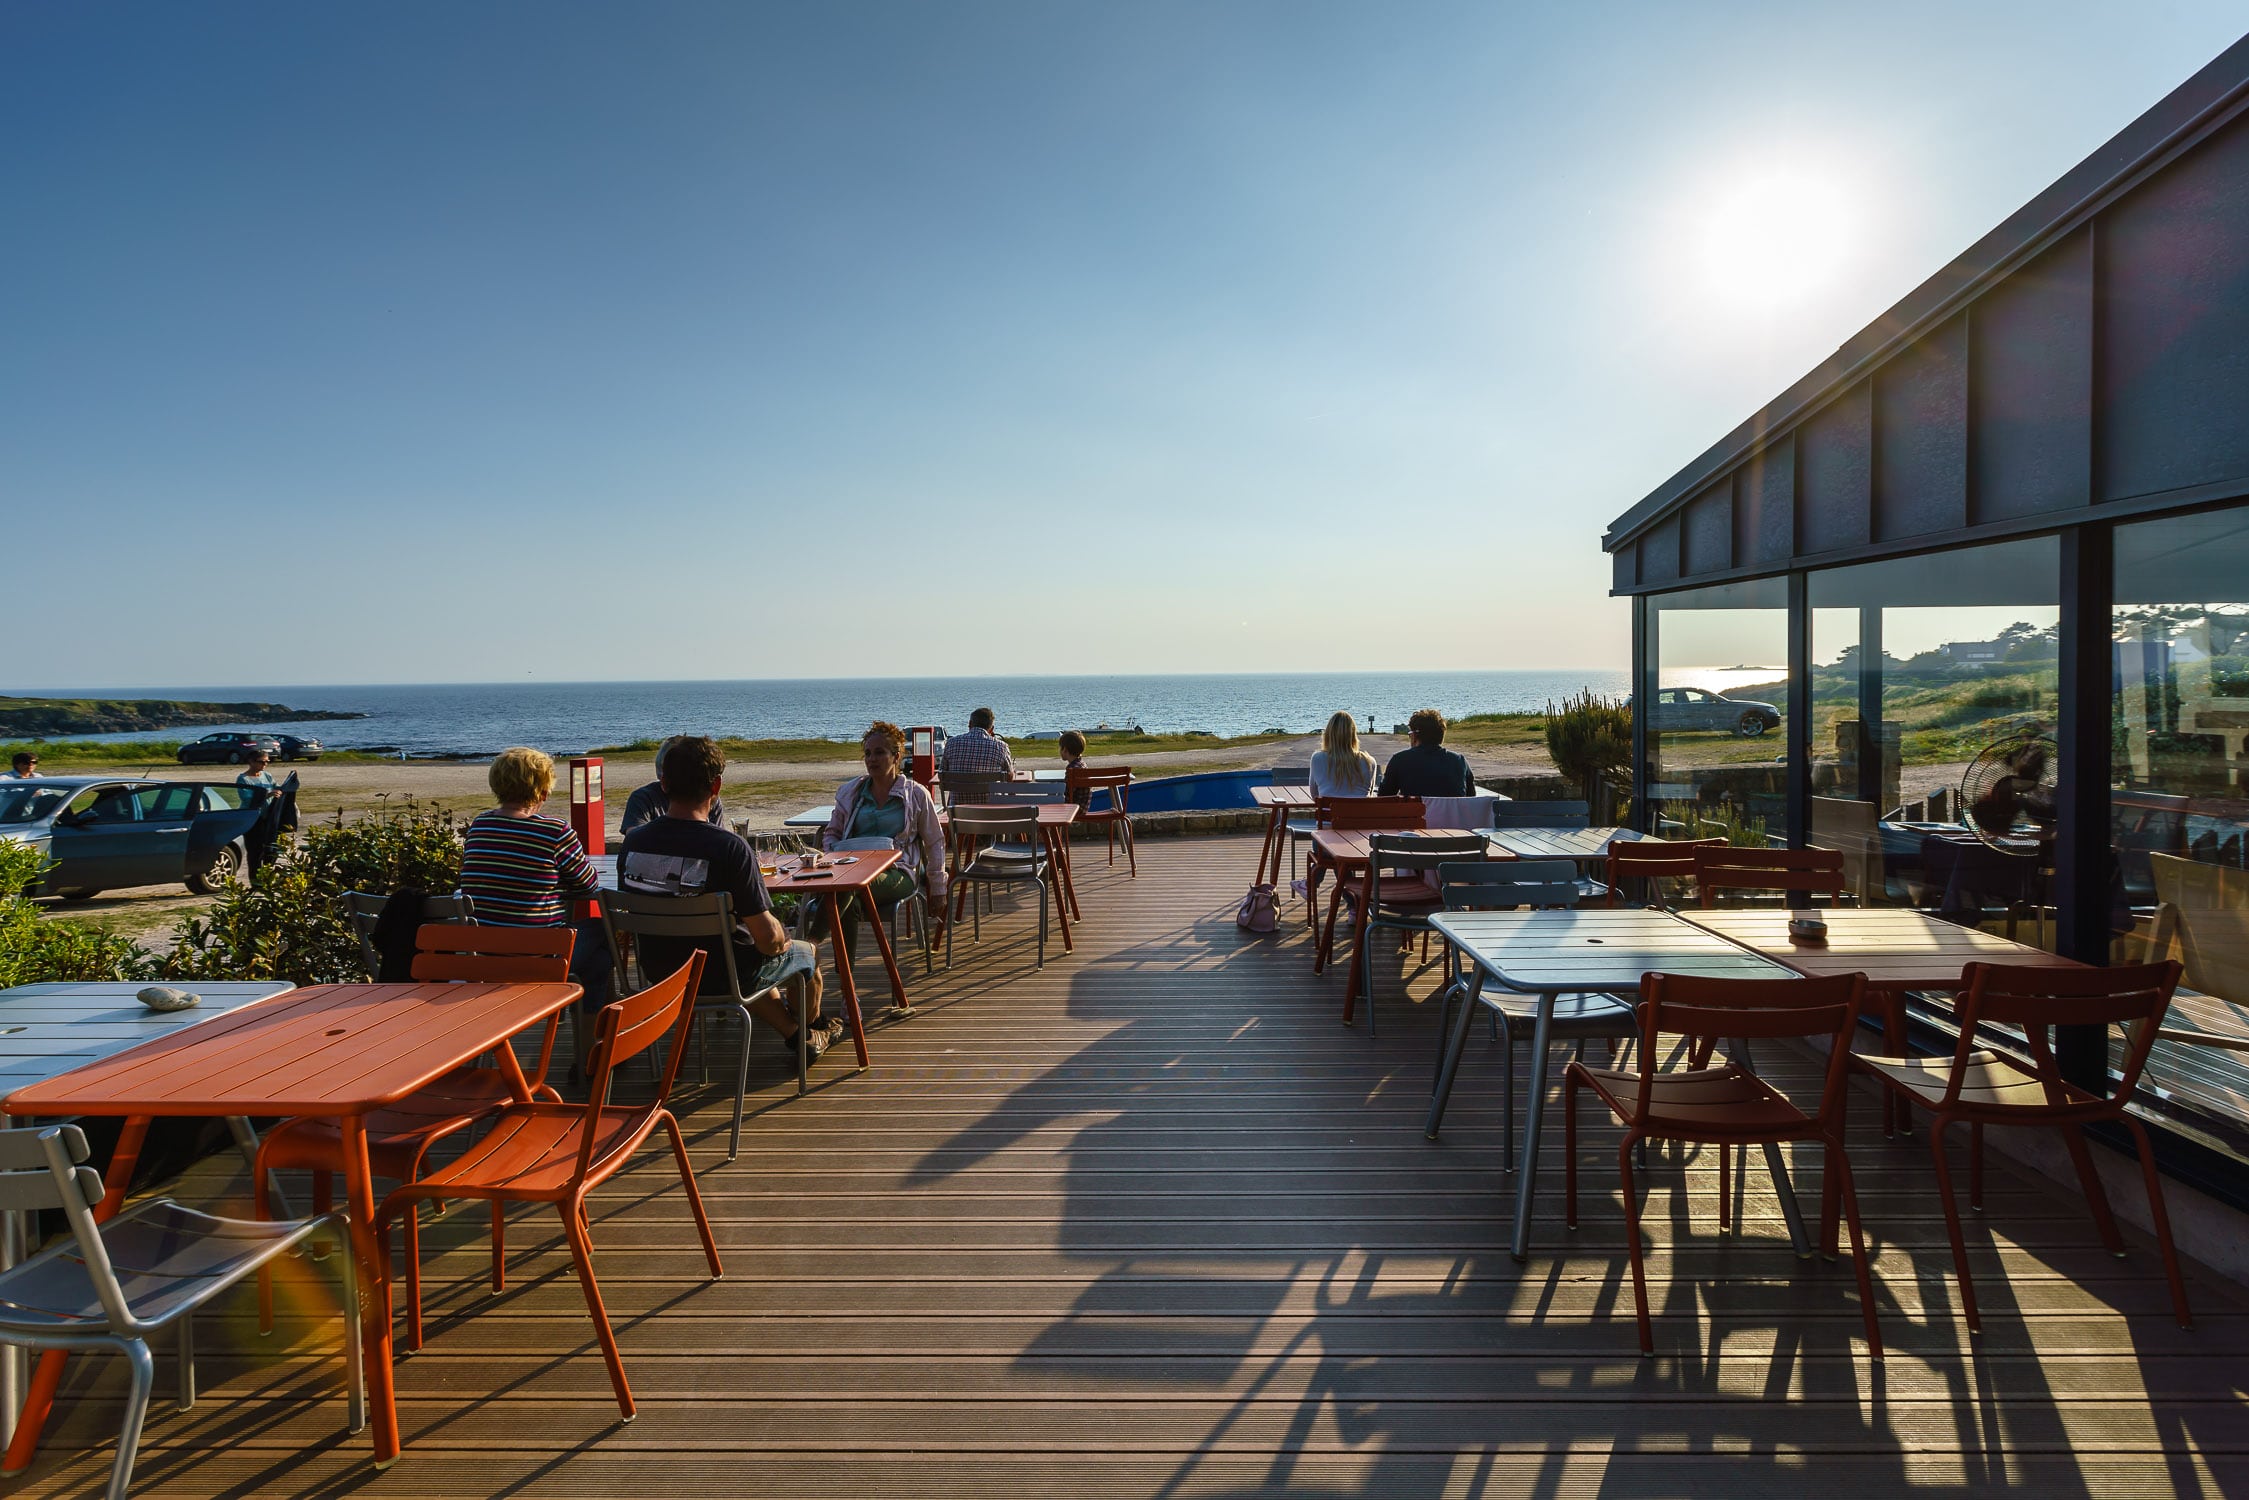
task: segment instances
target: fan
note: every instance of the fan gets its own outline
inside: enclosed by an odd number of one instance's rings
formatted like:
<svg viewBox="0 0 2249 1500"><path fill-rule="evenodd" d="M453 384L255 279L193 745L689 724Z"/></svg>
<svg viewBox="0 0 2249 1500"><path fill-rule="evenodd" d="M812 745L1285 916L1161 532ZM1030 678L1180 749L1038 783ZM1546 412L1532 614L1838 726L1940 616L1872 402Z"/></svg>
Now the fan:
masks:
<svg viewBox="0 0 2249 1500"><path fill-rule="evenodd" d="M1994 850L2014 856L2036 857L2042 844L2051 838L2056 820L2056 790L2060 748L2052 737L2038 733L2025 733L1994 742L1977 754L1962 777L1959 799L1961 824Z"/></svg>

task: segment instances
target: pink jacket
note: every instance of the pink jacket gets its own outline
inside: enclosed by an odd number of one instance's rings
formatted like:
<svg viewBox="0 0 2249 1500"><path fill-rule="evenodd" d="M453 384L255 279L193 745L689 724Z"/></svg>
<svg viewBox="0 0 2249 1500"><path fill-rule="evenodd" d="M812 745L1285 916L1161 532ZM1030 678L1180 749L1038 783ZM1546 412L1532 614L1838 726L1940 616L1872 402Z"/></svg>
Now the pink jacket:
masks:
<svg viewBox="0 0 2249 1500"><path fill-rule="evenodd" d="M899 841L903 856L899 866L921 881L931 901L943 901L948 885L947 846L934 798L922 783L901 775L898 784L906 803L905 829ZM861 775L844 784L837 794L835 807L820 839L825 850L847 837L858 805L866 793L868 778Z"/></svg>

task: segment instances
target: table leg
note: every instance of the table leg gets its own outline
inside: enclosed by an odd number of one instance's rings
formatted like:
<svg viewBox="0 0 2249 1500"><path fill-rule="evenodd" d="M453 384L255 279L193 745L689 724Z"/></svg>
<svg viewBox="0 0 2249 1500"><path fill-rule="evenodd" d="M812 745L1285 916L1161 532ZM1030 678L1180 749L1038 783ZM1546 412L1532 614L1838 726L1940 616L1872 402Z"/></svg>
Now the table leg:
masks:
<svg viewBox="0 0 2249 1500"><path fill-rule="evenodd" d="M1062 863L1057 857L1054 850L1055 837L1053 830L1043 830L1048 850L1049 873L1048 878L1062 942L1065 952L1075 951L1069 925L1069 909Z"/></svg>
<svg viewBox="0 0 2249 1500"><path fill-rule="evenodd" d="M13 1442L16 1425L16 1416L26 1373L25 1351L18 1345L0 1346L0 1450ZM8 1211L0 1214L0 1270L11 1269L19 1262L25 1252L24 1212Z"/></svg>
<svg viewBox="0 0 2249 1500"><path fill-rule="evenodd" d="M1446 1044L1443 1062L1425 1125L1425 1136L1432 1140L1436 1139L1462 1055L1472 1016L1480 1007L1480 996L1484 981L1484 969L1479 965L1474 968L1467 993ZM1508 1063L1511 1067L1513 1053L1510 1047Z"/></svg>
<svg viewBox="0 0 2249 1500"><path fill-rule="evenodd" d="M1267 869L1270 864L1275 872L1271 878L1276 885L1279 865L1274 848L1277 831L1285 824L1284 809L1277 804L1268 806L1268 820L1252 885L1268 882Z"/></svg>
<svg viewBox="0 0 2249 1500"><path fill-rule="evenodd" d="M854 1040L859 1069L864 1070L870 1065L863 1021L849 956L842 941L841 898L844 893L829 889L819 893L825 909L834 951L835 963L847 1021ZM880 933L879 918L873 918Z"/></svg>
<svg viewBox="0 0 2249 1500"><path fill-rule="evenodd" d="M66 1355L60 1350L45 1350L41 1354L28 1385L21 1411L4 1457L0 1459L0 1472L17 1473L28 1467L36 1455L39 1439L66 1366ZM121 1208L151 1121L149 1116L132 1116L125 1119L106 1175L105 1196L92 1212L96 1223L108 1222Z"/></svg>
<svg viewBox="0 0 2249 1500"><path fill-rule="evenodd" d="M1542 1130L1551 1038L1552 1015L1557 996L1551 993L1539 994L1523 1142L1519 1164L1513 1232L1510 1253L1517 1263L1528 1260L1530 1218L1534 1203L1536 1170ZM1512 1054L1506 1064L1512 1067Z"/></svg>
<svg viewBox="0 0 2249 1500"><path fill-rule="evenodd" d="M890 1015L902 1019L911 1018L918 1014L909 1001L886 928L875 908L871 894L862 891L860 899L874 933L884 968L892 989L894 1005Z"/></svg>
<svg viewBox="0 0 2249 1500"><path fill-rule="evenodd" d="M1070 827L1066 826L1056 829L1054 841L1064 890L1067 895L1071 918L1082 924L1082 912L1074 890L1074 873L1071 855L1071 844Z"/></svg>
<svg viewBox="0 0 2249 1500"><path fill-rule="evenodd" d="M395 1397L390 1269L374 1231L375 1199L364 1116L354 1115L340 1119L347 1213L351 1236L364 1273L362 1285L364 1358L373 1431L375 1468L387 1468L399 1458L401 1443Z"/></svg>

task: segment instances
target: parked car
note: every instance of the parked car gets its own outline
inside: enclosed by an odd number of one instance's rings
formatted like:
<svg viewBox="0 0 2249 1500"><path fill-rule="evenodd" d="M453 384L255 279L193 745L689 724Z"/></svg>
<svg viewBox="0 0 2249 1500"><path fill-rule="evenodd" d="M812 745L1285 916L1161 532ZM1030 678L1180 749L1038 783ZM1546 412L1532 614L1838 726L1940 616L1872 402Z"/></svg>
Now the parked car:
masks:
<svg viewBox="0 0 2249 1500"><path fill-rule="evenodd" d="M1731 698L1697 687L1663 688L1657 694L1650 727L1660 732L1705 730L1730 732L1742 737L1755 737L1781 725L1780 711L1772 704Z"/></svg>
<svg viewBox="0 0 2249 1500"><path fill-rule="evenodd" d="M277 737L265 734L238 732L216 732L180 746L176 759L182 764L211 763L246 763L254 751L263 750L269 757L278 758L282 748Z"/></svg>
<svg viewBox="0 0 2249 1500"><path fill-rule="evenodd" d="M106 889L178 882L199 893L211 893L241 877L255 851L270 843L293 806L293 787L279 795L247 793L233 784L84 777L49 777L0 782L0 836L33 847L52 862L37 893L84 900Z"/></svg>
<svg viewBox="0 0 2249 1500"><path fill-rule="evenodd" d="M309 761L318 760L324 751L323 743L316 738L304 737L288 734L277 734L272 737L279 746L279 759L287 761L305 760Z"/></svg>

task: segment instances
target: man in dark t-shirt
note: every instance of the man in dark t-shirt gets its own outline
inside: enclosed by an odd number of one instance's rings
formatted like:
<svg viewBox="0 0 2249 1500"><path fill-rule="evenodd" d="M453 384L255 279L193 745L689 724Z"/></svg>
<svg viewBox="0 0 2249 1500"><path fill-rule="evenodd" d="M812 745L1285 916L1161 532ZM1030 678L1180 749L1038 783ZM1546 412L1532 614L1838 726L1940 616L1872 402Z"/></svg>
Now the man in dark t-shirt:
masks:
<svg viewBox="0 0 2249 1500"><path fill-rule="evenodd" d="M698 737L675 741L665 758L662 782L671 800L665 815L634 828L623 840L618 857L618 885L623 892L656 896L729 895L736 924L731 947L743 994L752 996L750 1013L771 1027L791 1050L796 1047L796 1007L772 993L780 984L808 987L805 1013L815 1018L805 1044L815 1059L842 1033L842 1023L818 1020L822 988L813 944L791 940L774 913L752 849L744 839L707 818L723 777L723 755L710 739ZM725 960L717 948L718 940L642 936L637 937L642 973L655 979L675 972L698 946L706 952L705 993L725 991Z"/></svg>
<svg viewBox="0 0 2249 1500"><path fill-rule="evenodd" d="M1413 744L1395 754L1387 764L1378 789L1381 796L1463 797L1476 795L1473 776L1464 757L1441 747L1447 725L1442 715L1432 708L1415 712L1408 721Z"/></svg>

